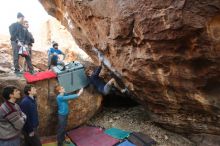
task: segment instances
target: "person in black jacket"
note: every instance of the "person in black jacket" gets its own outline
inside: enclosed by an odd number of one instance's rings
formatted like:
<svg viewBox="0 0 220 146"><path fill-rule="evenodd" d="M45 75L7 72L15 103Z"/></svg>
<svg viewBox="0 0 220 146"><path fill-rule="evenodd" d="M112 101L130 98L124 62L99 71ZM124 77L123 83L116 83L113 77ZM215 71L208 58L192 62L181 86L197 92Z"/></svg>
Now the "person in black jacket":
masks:
<svg viewBox="0 0 220 146"><path fill-rule="evenodd" d="M12 24L9 26L9 30L11 38L10 38L13 51L13 61L15 70L15 74L19 75L20 74L21 74L19 66L19 48L22 46L26 46L26 48L28 44L26 43L28 42L27 40L25 27L23 26L24 20L24 15L22 13L18 13L17 16L17 22ZM32 62L30 56L25 56L25 59L28 65L29 71L31 73L33 73L34 72Z"/></svg>

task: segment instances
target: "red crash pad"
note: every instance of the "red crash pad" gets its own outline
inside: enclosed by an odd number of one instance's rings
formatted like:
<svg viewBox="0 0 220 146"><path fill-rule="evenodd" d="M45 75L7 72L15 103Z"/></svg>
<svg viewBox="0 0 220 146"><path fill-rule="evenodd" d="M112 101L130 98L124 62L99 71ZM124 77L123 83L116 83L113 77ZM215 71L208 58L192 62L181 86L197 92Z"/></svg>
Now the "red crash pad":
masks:
<svg viewBox="0 0 220 146"><path fill-rule="evenodd" d="M56 78L57 77L56 73L55 73L52 71L45 71L43 72L38 72L34 74L30 74L29 72L25 72L24 75L25 78L28 83L32 83L43 80L47 79Z"/></svg>
<svg viewBox="0 0 220 146"><path fill-rule="evenodd" d="M81 127L68 132L67 134L70 139L78 146L112 146L119 142L120 141L104 133L104 130L103 132L102 128L86 126L83 127Z"/></svg>

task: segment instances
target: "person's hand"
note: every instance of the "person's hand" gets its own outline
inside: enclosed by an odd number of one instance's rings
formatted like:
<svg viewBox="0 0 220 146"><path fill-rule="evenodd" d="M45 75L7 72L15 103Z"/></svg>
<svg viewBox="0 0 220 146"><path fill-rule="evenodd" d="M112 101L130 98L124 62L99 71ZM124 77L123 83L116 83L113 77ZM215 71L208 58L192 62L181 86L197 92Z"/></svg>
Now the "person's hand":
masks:
<svg viewBox="0 0 220 146"><path fill-rule="evenodd" d="M29 132L29 136L32 137L36 134L34 132L33 130L30 134Z"/></svg>
<svg viewBox="0 0 220 146"><path fill-rule="evenodd" d="M79 96L83 93L83 88L81 88L78 93L78 97Z"/></svg>

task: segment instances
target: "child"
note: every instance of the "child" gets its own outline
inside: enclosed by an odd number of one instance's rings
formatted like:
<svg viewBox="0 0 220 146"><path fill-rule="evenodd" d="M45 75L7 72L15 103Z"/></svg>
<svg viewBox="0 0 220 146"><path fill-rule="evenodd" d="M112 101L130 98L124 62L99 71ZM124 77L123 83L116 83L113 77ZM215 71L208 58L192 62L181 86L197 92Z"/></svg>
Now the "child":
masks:
<svg viewBox="0 0 220 146"><path fill-rule="evenodd" d="M58 94L56 99L58 104L58 131L57 136L58 146L62 146L64 142L65 138L65 129L67 124L68 114L69 113L68 100L74 99L80 96L83 92L83 88L79 90L80 91L76 94L68 95L65 94L65 90L62 86L58 85L55 88L55 93L57 93Z"/></svg>

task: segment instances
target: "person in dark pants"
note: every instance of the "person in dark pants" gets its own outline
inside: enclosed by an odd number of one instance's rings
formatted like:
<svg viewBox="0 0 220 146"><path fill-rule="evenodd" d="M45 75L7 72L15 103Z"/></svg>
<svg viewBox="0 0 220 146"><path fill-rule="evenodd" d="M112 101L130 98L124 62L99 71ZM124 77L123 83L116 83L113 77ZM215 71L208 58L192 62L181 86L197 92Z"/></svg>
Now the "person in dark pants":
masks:
<svg viewBox="0 0 220 146"><path fill-rule="evenodd" d="M20 144L20 134L24 125L26 120L26 116L21 110L18 104L16 104L16 101L21 98L20 92L16 87L12 86L8 86L3 89L2 97L3 95L4 99L4 103L1 104L0 109L0 146L19 146Z"/></svg>
<svg viewBox="0 0 220 146"><path fill-rule="evenodd" d="M63 55L63 60L64 60L66 56L58 47L59 46L57 42L53 41L52 44L52 48L49 49L48 54L48 65L50 70L51 68L51 67L55 66L60 65L64 66L64 62L59 60L58 54L59 55Z"/></svg>
<svg viewBox="0 0 220 146"><path fill-rule="evenodd" d="M69 95L65 94L65 90L62 86L58 85L55 88L55 93L58 94L56 100L57 98L58 108L58 127L57 136L58 146L63 146L64 143L68 143L65 140L65 130L67 123L68 115L69 113L68 100L76 99L78 97L83 93L83 88L76 94Z"/></svg>
<svg viewBox="0 0 220 146"><path fill-rule="evenodd" d="M13 60L15 72L16 75L22 74L22 72L20 72L19 63L19 48L22 46L26 46L27 48L27 39L25 29L23 25L24 21L24 15L20 13L18 13L17 16L17 22L12 24L9 26L9 30L11 38L10 38L13 51ZM33 73L33 67L32 62L30 56L25 56L25 59L27 63L29 70L30 73Z"/></svg>
<svg viewBox="0 0 220 146"><path fill-rule="evenodd" d="M102 61L99 61L99 66L95 69L90 77L90 83L93 84L98 91L99 92L103 94L104 95L108 95L111 91L113 87L113 86L119 89L120 89L121 92L124 93L128 90L126 88L124 89L121 88L118 84L114 78L111 78L106 84L103 80L99 75L102 69Z"/></svg>
<svg viewBox="0 0 220 146"><path fill-rule="evenodd" d="M27 120L25 124L23 129L24 139L25 146L39 146L43 145L41 144L37 129L39 125L38 115L36 99L36 93L37 95L36 88L32 85L26 85L24 89L24 94L26 95L23 99L20 104L21 110L26 114L27 118Z"/></svg>

